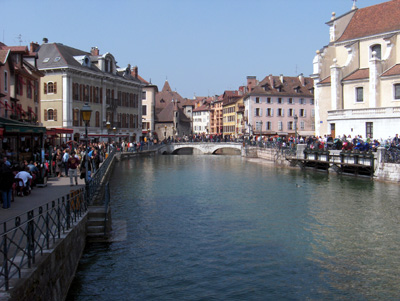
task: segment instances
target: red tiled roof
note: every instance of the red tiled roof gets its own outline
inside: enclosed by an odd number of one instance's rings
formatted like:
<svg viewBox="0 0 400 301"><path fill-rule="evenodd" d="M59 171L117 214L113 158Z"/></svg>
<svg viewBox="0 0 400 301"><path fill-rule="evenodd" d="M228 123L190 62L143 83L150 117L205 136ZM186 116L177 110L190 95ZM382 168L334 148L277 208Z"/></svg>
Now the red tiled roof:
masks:
<svg viewBox="0 0 400 301"><path fill-rule="evenodd" d="M318 83L321 84L331 83L331 76L329 76L327 77Z"/></svg>
<svg viewBox="0 0 400 301"><path fill-rule="evenodd" d="M344 32L338 41L343 41L355 39L374 35L382 33L400 30L400 0L392 0L390 1L357 10L348 25Z"/></svg>
<svg viewBox="0 0 400 301"><path fill-rule="evenodd" d="M0 49L0 62L1 64L5 64L9 51L9 50L4 49Z"/></svg>
<svg viewBox="0 0 400 301"><path fill-rule="evenodd" d="M348 80L366 79L369 78L369 68L364 68L366 69L359 69L347 76L348 77L343 78L343 81Z"/></svg>
<svg viewBox="0 0 400 301"><path fill-rule="evenodd" d="M400 64L396 64L398 65L395 65L382 74L382 76L383 76L400 75Z"/></svg>

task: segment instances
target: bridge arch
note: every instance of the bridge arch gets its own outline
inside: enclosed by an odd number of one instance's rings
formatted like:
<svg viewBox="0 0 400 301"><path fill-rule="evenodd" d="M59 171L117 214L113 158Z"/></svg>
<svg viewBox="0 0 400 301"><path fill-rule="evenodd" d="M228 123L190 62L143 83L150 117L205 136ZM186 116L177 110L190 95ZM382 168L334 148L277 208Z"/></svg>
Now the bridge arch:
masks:
<svg viewBox="0 0 400 301"><path fill-rule="evenodd" d="M235 149L241 153L242 147L242 143L210 143L212 142L205 143L201 143L195 142L197 143L178 143L168 144L164 145L159 148L159 153L164 154L166 153L171 154L175 154L180 150L189 148L198 150L204 154L215 154L218 150L223 149Z"/></svg>

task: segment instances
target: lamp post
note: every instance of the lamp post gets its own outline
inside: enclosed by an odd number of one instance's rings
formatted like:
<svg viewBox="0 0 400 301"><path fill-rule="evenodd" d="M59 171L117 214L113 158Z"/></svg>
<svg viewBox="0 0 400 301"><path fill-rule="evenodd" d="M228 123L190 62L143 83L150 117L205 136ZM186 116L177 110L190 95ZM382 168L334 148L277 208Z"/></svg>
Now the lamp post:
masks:
<svg viewBox="0 0 400 301"><path fill-rule="evenodd" d="M166 139L166 135L167 127L165 124L164 129L165 129L164 133L165 141Z"/></svg>
<svg viewBox="0 0 400 301"><path fill-rule="evenodd" d="M297 125L298 117L295 113L294 117L294 121L295 135L295 144L297 144Z"/></svg>
<svg viewBox="0 0 400 301"><path fill-rule="evenodd" d="M106 137L108 137L107 142L108 140L107 148L107 152L109 155L110 149L110 143L109 132L111 125L111 124L108 120L106 123L107 132L108 136Z"/></svg>
<svg viewBox="0 0 400 301"><path fill-rule="evenodd" d="M260 139L262 139L262 127L263 123L264 122L260 121Z"/></svg>
<svg viewBox="0 0 400 301"><path fill-rule="evenodd" d="M89 173L88 168L88 159L89 161L88 152L88 125L90 121L91 115L92 110L87 101L82 108L81 111L82 119L85 123L85 136L86 140L85 159L85 171L86 169L85 180L86 200L88 201L89 192L88 173Z"/></svg>

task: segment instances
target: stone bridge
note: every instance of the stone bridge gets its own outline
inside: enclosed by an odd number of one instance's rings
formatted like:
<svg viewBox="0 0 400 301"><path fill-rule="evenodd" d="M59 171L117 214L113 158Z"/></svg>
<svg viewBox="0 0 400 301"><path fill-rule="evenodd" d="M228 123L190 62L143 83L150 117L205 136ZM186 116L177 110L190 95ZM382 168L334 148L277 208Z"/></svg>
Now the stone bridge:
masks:
<svg viewBox="0 0 400 301"><path fill-rule="evenodd" d="M217 150L224 149L235 149L242 153L242 143L228 142L186 142L182 143L178 143L166 144L158 148L158 153L165 153L172 154L177 152L178 150L187 148L196 149L200 151L204 154L214 154Z"/></svg>

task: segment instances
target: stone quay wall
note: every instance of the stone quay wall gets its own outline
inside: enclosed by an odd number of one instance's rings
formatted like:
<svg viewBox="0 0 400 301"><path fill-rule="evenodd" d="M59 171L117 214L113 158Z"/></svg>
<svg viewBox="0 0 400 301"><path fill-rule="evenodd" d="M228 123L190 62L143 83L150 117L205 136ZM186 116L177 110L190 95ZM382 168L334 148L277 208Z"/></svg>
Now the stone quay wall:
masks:
<svg viewBox="0 0 400 301"><path fill-rule="evenodd" d="M53 248L49 250L45 250L43 256L37 256L35 264L29 269L25 269L22 274L22 278L17 280L10 290L4 294L2 300L8 299L11 300L65 300L66 297L85 247L86 241L86 227L88 214L86 213L77 224L66 233L62 235L61 239L57 241Z"/></svg>

